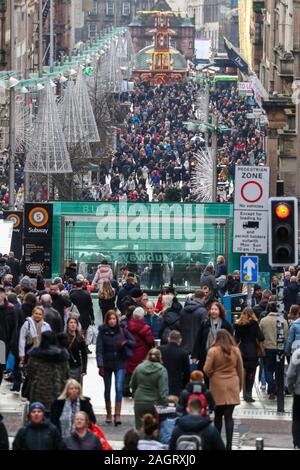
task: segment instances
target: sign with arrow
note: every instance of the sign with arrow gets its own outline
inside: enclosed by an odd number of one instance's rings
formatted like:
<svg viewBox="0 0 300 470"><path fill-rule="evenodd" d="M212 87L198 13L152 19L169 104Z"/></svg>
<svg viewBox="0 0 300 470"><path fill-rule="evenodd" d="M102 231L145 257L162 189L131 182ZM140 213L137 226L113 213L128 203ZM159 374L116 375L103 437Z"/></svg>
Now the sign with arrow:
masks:
<svg viewBox="0 0 300 470"><path fill-rule="evenodd" d="M244 283L257 283L258 281L258 272L259 264L258 257L256 256L241 256L240 262L241 282Z"/></svg>

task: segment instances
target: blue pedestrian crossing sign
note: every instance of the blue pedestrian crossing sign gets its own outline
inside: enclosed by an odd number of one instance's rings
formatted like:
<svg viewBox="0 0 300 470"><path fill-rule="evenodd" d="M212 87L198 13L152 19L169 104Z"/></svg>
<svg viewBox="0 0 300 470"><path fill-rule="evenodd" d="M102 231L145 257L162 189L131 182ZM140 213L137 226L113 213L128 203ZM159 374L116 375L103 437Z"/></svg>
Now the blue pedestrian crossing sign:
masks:
<svg viewBox="0 0 300 470"><path fill-rule="evenodd" d="M257 283L258 281L259 264L258 257L256 256L241 256L240 264L241 278L241 282L244 283Z"/></svg>

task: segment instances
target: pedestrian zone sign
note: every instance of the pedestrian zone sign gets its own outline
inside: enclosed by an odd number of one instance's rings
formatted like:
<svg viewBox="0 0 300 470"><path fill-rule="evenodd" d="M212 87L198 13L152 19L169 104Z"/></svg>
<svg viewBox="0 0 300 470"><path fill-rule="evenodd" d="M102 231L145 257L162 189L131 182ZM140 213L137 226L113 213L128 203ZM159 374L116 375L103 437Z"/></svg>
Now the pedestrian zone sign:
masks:
<svg viewBox="0 0 300 470"><path fill-rule="evenodd" d="M241 256L240 270L241 272L241 282L244 283L257 283L258 281L258 269L259 265L258 258L257 256Z"/></svg>

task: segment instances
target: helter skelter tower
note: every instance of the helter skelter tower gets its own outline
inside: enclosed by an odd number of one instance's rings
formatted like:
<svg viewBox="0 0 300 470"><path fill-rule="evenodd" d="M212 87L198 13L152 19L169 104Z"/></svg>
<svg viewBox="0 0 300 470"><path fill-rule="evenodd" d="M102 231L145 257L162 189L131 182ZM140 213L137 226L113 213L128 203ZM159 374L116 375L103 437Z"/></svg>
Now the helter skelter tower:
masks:
<svg viewBox="0 0 300 470"><path fill-rule="evenodd" d="M180 54L177 50L171 47L172 37L176 32L170 28L170 17L176 15L176 12L172 11L156 11L142 12L142 11L137 14L150 15L155 15L155 29L150 32L153 33L153 47L149 50L145 51L145 53L152 57L147 60L149 65L150 73L147 75L154 84L165 83L171 83L179 79L185 78L186 74L186 69L176 69L174 62L174 56Z"/></svg>

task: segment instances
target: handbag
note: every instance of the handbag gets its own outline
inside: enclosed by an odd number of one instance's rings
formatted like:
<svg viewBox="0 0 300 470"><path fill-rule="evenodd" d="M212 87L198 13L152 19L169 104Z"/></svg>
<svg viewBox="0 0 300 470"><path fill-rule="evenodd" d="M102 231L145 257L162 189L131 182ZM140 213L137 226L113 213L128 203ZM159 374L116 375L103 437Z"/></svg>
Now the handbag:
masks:
<svg viewBox="0 0 300 470"><path fill-rule="evenodd" d="M121 353L125 359L129 359L133 357L134 352L133 349L128 346L125 345L121 350ZM127 341L124 332L124 330L121 326L120 328L121 336L122 336L124 341Z"/></svg>
<svg viewBox="0 0 300 470"><path fill-rule="evenodd" d="M90 426L90 430L96 435L97 435L100 441L102 446L102 450L113 450L113 449L107 440L101 428L97 425L93 423L91 423Z"/></svg>
<svg viewBox="0 0 300 470"><path fill-rule="evenodd" d="M265 349L263 343L261 342L256 338L256 344L257 356L260 358L262 358L266 356Z"/></svg>
<svg viewBox="0 0 300 470"><path fill-rule="evenodd" d="M91 345L96 345L98 330L96 325L94 324L90 324L86 332L86 336L85 341L88 346Z"/></svg>

